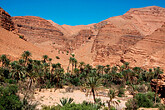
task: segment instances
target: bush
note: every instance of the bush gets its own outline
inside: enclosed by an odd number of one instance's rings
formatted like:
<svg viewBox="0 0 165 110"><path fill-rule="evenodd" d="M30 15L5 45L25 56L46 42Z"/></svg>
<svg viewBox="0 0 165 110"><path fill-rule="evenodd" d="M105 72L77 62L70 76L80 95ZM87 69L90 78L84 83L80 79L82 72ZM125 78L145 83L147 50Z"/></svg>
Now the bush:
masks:
<svg viewBox="0 0 165 110"><path fill-rule="evenodd" d="M56 59L60 59L60 57L58 56L56 56Z"/></svg>
<svg viewBox="0 0 165 110"><path fill-rule="evenodd" d="M153 92L147 92L149 93L144 94L146 93L140 93L135 96L135 98L138 102L137 103L139 107L147 107L145 108L153 107L155 98L154 99L155 93ZM160 102L160 98L158 97L156 98L157 102Z"/></svg>
<svg viewBox="0 0 165 110"><path fill-rule="evenodd" d="M95 107L97 106L92 105L94 104L84 102L81 104L77 104L73 103L71 104L67 104L64 106L58 106L60 105L54 106L43 106L42 110L99 110Z"/></svg>
<svg viewBox="0 0 165 110"><path fill-rule="evenodd" d="M68 98L70 99L66 98L62 97L64 98L60 99L61 105L64 106L67 104L71 104L72 103L74 99L72 98Z"/></svg>
<svg viewBox="0 0 165 110"><path fill-rule="evenodd" d="M21 110L22 108L22 104L18 96L16 95L17 91L17 86L15 85L9 85L6 87L2 87L1 85L0 90L0 110Z"/></svg>
<svg viewBox="0 0 165 110"><path fill-rule="evenodd" d="M59 105L57 106L42 106L42 110L60 110L61 107Z"/></svg>
<svg viewBox="0 0 165 110"><path fill-rule="evenodd" d="M5 82L11 84L16 84L18 82L16 80L12 79L6 79Z"/></svg>
<svg viewBox="0 0 165 110"><path fill-rule="evenodd" d="M126 110L137 110L138 108L137 104L137 100L135 99L131 99L129 100L125 103L126 107Z"/></svg>
<svg viewBox="0 0 165 110"><path fill-rule="evenodd" d="M127 110L134 110L135 109L136 110L137 108L144 107L146 108L155 107L154 104L155 96L154 98L155 94L154 92L148 92L146 93L140 93L136 94L134 98L129 100L128 101L126 104ZM160 101L160 97L159 99L158 95L156 99L159 104Z"/></svg>
<svg viewBox="0 0 165 110"><path fill-rule="evenodd" d="M133 90L139 92L147 92L148 88L147 90L147 86L144 85L146 84L141 84L143 85L131 85Z"/></svg>
<svg viewBox="0 0 165 110"><path fill-rule="evenodd" d="M157 108L159 108L159 110L165 110L165 105L160 103L159 103L154 106Z"/></svg>
<svg viewBox="0 0 165 110"><path fill-rule="evenodd" d="M61 108L60 110L97 110L93 105L89 104L85 105L87 104L79 104L71 103L73 104L68 104Z"/></svg>
<svg viewBox="0 0 165 110"><path fill-rule="evenodd" d="M125 90L125 89L120 87L119 90L118 97L122 97L125 93L124 94Z"/></svg>
<svg viewBox="0 0 165 110"><path fill-rule="evenodd" d="M130 81L126 81L126 85L129 85L130 83Z"/></svg>
<svg viewBox="0 0 165 110"><path fill-rule="evenodd" d="M19 34L19 38L24 39L24 36L20 35Z"/></svg>

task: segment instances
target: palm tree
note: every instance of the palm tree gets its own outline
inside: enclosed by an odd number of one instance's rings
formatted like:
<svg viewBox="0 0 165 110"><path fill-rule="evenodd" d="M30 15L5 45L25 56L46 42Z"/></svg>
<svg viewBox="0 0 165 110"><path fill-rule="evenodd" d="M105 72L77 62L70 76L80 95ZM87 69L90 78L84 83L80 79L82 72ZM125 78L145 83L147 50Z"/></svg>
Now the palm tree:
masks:
<svg viewBox="0 0 165 110"><path fill-rule="evenodd" d="M80 70L77 68L74 69L74 73L76 76L80 76L79 75Z"/></svg>
<svg viewBox="0 0 165 110"><path fill-rule="evenodd" d="M97 66L98 73L101 73L103 75L104 70L104 66L100 65Z"/></svg>
<svg viewBox="0 0 165 110"><path fill-rule="evenodd" d="M41 85L44 84L43 73L44 72L39 71L37 77L37 81L39 85L39 91L41 91L41 87L42 89Z"/></svg>
<svg viewBox="0 0 165 110"><path fill-rule="evenodd" d="M93 95L94 102L96 102L95 94L95 90L99 85L100 87L101 82L101 78L97 77L89 77L87 80L86 85L87 83L87 86L91 88L91 91Z"/></svg>
<svg viewBox="0 0 165 110"><path fill-rule="evenodd" d="M69 73L69 69L70 65L71 64L73 60L72 61L73 57L70 57L69 59L69 63L67 69L67 73Z"/></svg>
<svg viewBox="0 0 165 110"><path fill-rule="evenodd" d="M45 63L42 64L43 66L44 79L45 81L47 77L47 73L48 75L50 71L48 70L50 70L49 65L49 64L45 62Z"/></svg>
<svg viewBox="0 0 165 110"><path fill-rule="evenodd" d="M52 58L49 58L48 60L49 62L49 66L51 64Z"/></svg>
<svg viewBox="0 0 165 110"><path fill-rule="evenodd" d="M112 81L116 81L114 80L116 75L116 74L118 70L119 69L115 66L114 65L111 69L110 73L111 79Z"/></svg>
<svg viewBox="0 0 165 110"><path fill-rule="evenodd" d="M83 72L84 70L85 63L84 62L80 62L79 65L80 71Z"/></svg>
<svg viewBox="0 0 165 110"><path fill-rule="evenodd" d="M39 91L41 91L41 85L44 84L44 80L43 75L44 77L43 69L43 65L42 65L40 60L34 60L33 68L33 72L37 73L36 74L36 78L33 78L38 80L37 81L39 87ZM34 81L35 81L36 80L34 80Z"/></svg>
<svg viewBox="0 0 165 110"><path fill-rule="evenodd" d="M25 61L25 65L26 65L29 59L32 54L28 51L24 51L22 55L22 57Z"/></svg>
<svg viewBox="0 0 165 110"><path fill-rule="evenodd" d="M139 67L135 67L131 70L134 71L132 72L136 74L138 79L138 84L140 80L141 82L142 78L142 71L144 70Z"/></svg>
<svg viewBox="0 0 165 110"><path fill-rule="evenodd" d="M5 54L4 54L0 56L0 62L2 62L2 67L7 67L9 65L10 61Z"/></svg>
<svg viewBox="0 0 165 110"><path fill-rule="evenodd" d="M110 71L110 65L106 65L104 69L104 71L107 75Z"/></svg>
<svg viewBox="0 0 165 110"><path fill-rule="evenodd" d="M84 69L87 74L89 74L92 69L92 66L88 64L86 65L85 65Z"/></svg>
<svg viewBox="0 0 165 110"><path fill-rule="evenodd" d="M158 68L154 68L155 79L156 78L157 79L155 92L155 105L156 103L156 97L159 89L158 84L158 80L159 82L158 78L159 74L162 74L163 72L164 71L159 68L161 67L156 67Z"/></svg>
<svg viewBox="0 0 165 110"><path fill-rule="evenodd" d="M52 64L51 73L50 71L51 75L57 66L56 64Z"/></svg>
<svg viewBox="0 0 165 110"><path fill-rule="evenodd" d="M18 61L21 66L24 66L25 60L23 59L19 59L19 61Z"/></svg>
<svg viewBox="0 0 165 110"><path fill-rule="evenodd" d="M129 69L129 63L128 62L124 62L125 68L128 69Z"/></svg>
<svg viewBox="0 0 165 110"><path fill-rule="evenodd" d="M28 89L30 90L33 83L33 81L34 83L37 77L37 73L34 71L27 73L27 77L29 77L29 82ZM38 68L36 67L35 67L33 68Z"/></svg>
<svg viewBox="0 0 165 110"><path fill-rule="evenodd" d="M56 87L61 87L62 86L61 83L62 79L64 75L64 70L65 69L61 68L61 66L57 66L57 68L55 70L55 75L56 83Z"/></svg>
<svg viewBox="0 0 165 110"><path fill-rule="evenodd" d="M48 56L47 55L43 55L43 63L46 63L46 61L48 58Z"/></svg>
<svg viewBox="0 0 165 110"><path fill-rule="evenodd" d="M65 106L67 104L71 104L72 103L74 99L72 98L67 99L69 98L63 98L59 100L61 101L60 102L62 106ZM59 103L58 105L60 105Z"/></svg>
<svg viewBox="0 0 165 110"><path fill-rule="evenodd" d="M72 62L71 60L72 66L72 74L74 71L74 66L76 69L77 61L73 56L72 58Z"/></svg>
<svg viewBox="0 0 165 110"><path fill-rule="evenodd" d="M110 99L107 101L108 105L108 110L112 109L111 108L111 104L115 104L118 105L119 103L119 101L116 101L112 100L117 96L117 91L116 93L115 89L109 89L108 96Z"/></svg>
<svg viewBox="0 0 165 110"><path fill-rule="evenodd" d="M78 64L77 59L74 58L73 60L74 64L74 68L77 68L77 62Z"/></svg>
<svg viewBox="0 0 165 110"><path fill-rule="evenodd" d="M25 77L25 68L22 66L18 64L19 63L15 61L10 64L11 66L11 76L15 79L17 80L18 83L18 80L24 77Z"/></svg>

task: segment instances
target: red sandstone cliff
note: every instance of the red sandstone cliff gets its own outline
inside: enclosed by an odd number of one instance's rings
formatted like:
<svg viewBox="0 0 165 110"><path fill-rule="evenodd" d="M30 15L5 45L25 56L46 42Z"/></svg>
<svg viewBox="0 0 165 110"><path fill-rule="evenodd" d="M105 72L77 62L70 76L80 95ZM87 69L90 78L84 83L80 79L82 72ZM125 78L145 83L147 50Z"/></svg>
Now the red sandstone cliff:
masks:
<svg viewBox="0 0 165 110"><path fill-rule="evenodd" d="M99 23L94 24L77 26L59 25L49 20L46 20L39 17L28 16L24 16L12 17L11 23L13 21L16 29L20 34L24 35L27 41L38 47L42 49L50 52L63 51L63 52L70 51L75 53L79 61L83 61L94 65L101 64L109 64L113 65L121 63L120 60L130 61L131 65L149 67L158 66L163 67L165 66L164 61L164 35L165 35L163 22L165 22L165 8L154 6L147 7L141 8L131 9L123 15L110 18Z"/></svg>

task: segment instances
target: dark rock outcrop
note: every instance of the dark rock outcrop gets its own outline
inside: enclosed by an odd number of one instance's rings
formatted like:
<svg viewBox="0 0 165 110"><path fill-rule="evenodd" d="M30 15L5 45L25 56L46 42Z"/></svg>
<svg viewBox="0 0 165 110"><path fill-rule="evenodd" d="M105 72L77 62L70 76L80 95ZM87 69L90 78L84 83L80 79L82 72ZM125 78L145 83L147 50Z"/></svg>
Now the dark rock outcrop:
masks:
<svg viewBox="0 0 165 110"><path fill-rule="evenodd" d="M0 26L7 30L11 31L15 29L14 27L14 23L11 19L11 16L5 11L0 7Z"/></svg>
<svg viewBox="0 0 165 110"><path fill-rule="evenodd" d="M165 74L160 74L158 77L158 79L152 79L151 83L151 87L154 92L158 92L156 93L159 94L160 98L165 99ZM163 100L164 102L163 103L165 104L165 100Z"/></svg>

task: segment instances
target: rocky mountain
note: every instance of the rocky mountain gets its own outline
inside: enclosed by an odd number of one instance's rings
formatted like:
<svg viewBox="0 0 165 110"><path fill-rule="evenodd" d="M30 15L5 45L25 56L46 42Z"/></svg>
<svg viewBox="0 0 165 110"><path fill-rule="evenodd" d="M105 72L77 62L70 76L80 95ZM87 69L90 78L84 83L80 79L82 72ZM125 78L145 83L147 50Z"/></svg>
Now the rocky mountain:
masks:
<svg viewBox="0 0 165 110"><path fill-rule="evenodd" d="M27 41L39 48L45 51L47 51L51 54L59 52L66 53L67 51L71 53L75 53L77 59L93 65L103 64L104 65L108 64L113 65L120 64L123 62L127 61L131 63L131 65L137 66L148 67L158 66L163 67L165 66L164 61L164 44L165 44L164 40L165 34L164 30L165 14L165 8L154 6L139 8L135 8L131 9L123 15L109 18L101 22L93 24L87 25L70 26L68 25L59 25L50 20L46 20L42 18L38 17L30 16L21 16L13 17L8 21L14 22L14 27L12 22L13 29L17 30L17 33L24 36Z"/></svg>
<svg viewBox="0 0 165 110"><path fill-rule="evenodd" d="M91 53L93 53L92 57L92 61L94 65L103 64L119 64L122 62L121 61L125 60L124 56L131 47L135 45L146 37L146 35L149 35L162 26L165 21L165 8L158 7L154 6L150 7L148 7L136 9L131 9L125 14L121 16L113 17L94 25L95 29L98 29L98 33L95 38L91 49ZM153 37L157 38L157 34L155 37L153 34ZM131 61L130 63L134 64L135 63ZM142 60L138 58L139 62ZM144 47L142 48L146 48L148 47ZM140 64L143 65L144 63Z"/></svg>
<svg viewBox="0 0 165 110"><path fill-rule="evenodd" d="M31 52L32 54L32 58L37 59L42 59L43 54L44 55L48 55L51 58L53 58L53 62L61 62L64 64L64 68L67 64L63 63L66 62L67 62L69 57L65 54L60 54L58 51L50 52L49 51L39 47L35 46L33 43L26 41L18 36L21 35L19 34L17 29L15 29L13 21L11 19L10 15L1 8L0 9L0 42L0 56L1 54L5 54L12 60L14 60L20 58L22 53L27 50ZM59 60L55 60L56 55L57 56L60 56L60 58ZM29 33L31 34L30 31Z"/></svg>
<svg viewBox="0 0 165 110"><path fill-rule="evenodd" d="M79 26L75 26L63 25L61 26L55 23L50 20L46 20L42 18L38 17L30 16L18 16L16 17L12 17L12 19L14 22L16 28L20 34L24 35L27 40L32 43L40 47L45 47L46 50L47 46L48 46L52 49L48 49L52 52L58 49L58 50L69 51L74 50L71 48L74 48L78 45L75 45L75 43L80 40L75 40L75 38L80 35L81 36L83 35L81 35L83 31L87 33L84 35L90 34L92 34L87 32L91 30L90 29L91 25L83 26L84 25ZM82 42L84 41L79 41ZM79 45L80 43L77 44Z"/></svg>
<svg viewBox="0 0 165 110"><path fill-rule="evenodd" d="M164 62L165 56L165 22L160 29L159 27L157 30L156 30L150 35L146 36L141 40L138 42L133 46L128 49L123 58L129 62L130 62L136 66L141 66L139 65L146 67L154 67L159 66L165 69L165 60Z"/></svg>

